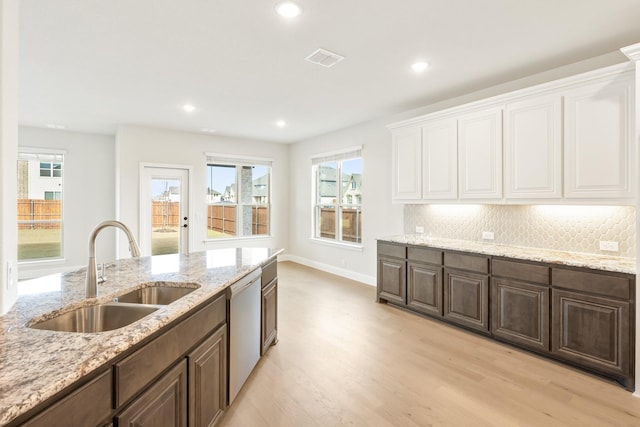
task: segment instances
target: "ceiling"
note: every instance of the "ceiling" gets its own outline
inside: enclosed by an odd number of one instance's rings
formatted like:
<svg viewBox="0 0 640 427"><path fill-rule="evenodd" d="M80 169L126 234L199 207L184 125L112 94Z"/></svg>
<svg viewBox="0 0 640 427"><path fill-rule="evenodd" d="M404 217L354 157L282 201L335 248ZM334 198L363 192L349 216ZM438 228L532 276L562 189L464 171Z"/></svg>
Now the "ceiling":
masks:
<svg viewBox="0 0 640 427"><path fill-rule="evenodd" d="M275 0L20 0L20 124L32 126L62 125L71 131L115 134L118 124L132 124L198 132L203 128L215 129L218 134L285 143L298 141L379 117L390 115L616 50L640 41L640 0L298 0L303 10L298 18L286 20L275 13ZM331 69L312 64L303 59L320 47L346 57ZM421 58L432 65L421 75L412 71L410 65ZM181 109L188 102L197 108L190 114ZM287 125L279 129L276 120L285 120Z"/></svg>

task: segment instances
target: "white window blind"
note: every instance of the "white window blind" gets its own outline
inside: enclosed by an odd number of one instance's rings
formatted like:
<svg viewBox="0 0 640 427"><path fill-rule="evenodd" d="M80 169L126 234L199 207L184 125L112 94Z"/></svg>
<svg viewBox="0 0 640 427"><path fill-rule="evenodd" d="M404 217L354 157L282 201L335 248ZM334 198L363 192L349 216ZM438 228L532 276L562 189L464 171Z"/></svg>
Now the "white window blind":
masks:
<svg viewBox="0 0 640 427"><path fill-rule="evenodd" d="M225 155L220 155L209 153L205 153L206 155L207 164L227 164L245 166L254 166L258 165L263 166L267 166L271 167L273 163L273 160L268 158L256 158Z"/></svg>
<svg viewBox="0 0 640 427"><path fill-rule="evenodd" d="M362 156L362 146L355 146L342 150L324 153L312 156L311 161L312 161L312 165L316 165L329 162L343 160L347 160L355 158L358 158Z"/></svg>

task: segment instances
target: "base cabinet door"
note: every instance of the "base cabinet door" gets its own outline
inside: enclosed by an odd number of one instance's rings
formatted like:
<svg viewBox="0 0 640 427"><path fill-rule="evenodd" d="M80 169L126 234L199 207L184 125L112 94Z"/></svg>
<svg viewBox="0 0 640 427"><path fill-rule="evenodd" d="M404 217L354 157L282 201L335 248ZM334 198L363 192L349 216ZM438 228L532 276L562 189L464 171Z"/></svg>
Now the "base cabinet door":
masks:
<svg viewBox="0 0 640 427"><path fill-rule="evenodd" d="M518 345L545 352L549 351L549 299L550 291L548 287L532 285L512 280L493 278L491 284L491 298L492 312L491 331L494 336Z"/></svg>
<svg viewBox="0 0 640 427"><path fill-rule="evenodd" d="M555 355L567 360L607 373L626 375L630 374L630 327L629 314L630 306L628 302L599 297L585 295L568 291L554 290L552 308L552 351Z"/></svg>
<svg viewBox="0 0 640 427"><path fill-rule="evenodd" d="M166 427L187 427L187 372L186 361L182 361L162 377L155 384L129 405L120 415L116 416L116 420L119 427L125 426L132 427L143 426Z"/></svg>
<svg viewBox="0 0 640 427"><path fill-rule="evenodd" d="M222 418L226 408L227 396L227 327L225 323L214 334L188 355L189 399L189 427L204 427L217 425Z"/></svg>
<svg viewBox="0 0 640 427"><path fill-rule="evenodd" d="M443 312L442 297L442 268L418 263L409 262L408 267L407 290L407 306L417 311L427 314L441 316Z"/></svg>
<svg viewBox="0 0 640 427"><path fill-rule="evenodd" d="M488 305L489 287L488 275L484 275L453 270L445 269L444 278L444 317L450 321L485 333L489 333L489 309Z"/></svg>
<svg viewBox="0 0 640 427"><path fill-rule="evenodd" d="M378 257L378 298L399 304L406 305L406 261L383 257Z"/></svg>
<svg viewBox="0 0 640 427"><path fill-rule="evenodd" d="M277 339L277 300L278 282L276 278L262 289L261 316L261 356L265 353L271 345L275 343Z"/></svg>

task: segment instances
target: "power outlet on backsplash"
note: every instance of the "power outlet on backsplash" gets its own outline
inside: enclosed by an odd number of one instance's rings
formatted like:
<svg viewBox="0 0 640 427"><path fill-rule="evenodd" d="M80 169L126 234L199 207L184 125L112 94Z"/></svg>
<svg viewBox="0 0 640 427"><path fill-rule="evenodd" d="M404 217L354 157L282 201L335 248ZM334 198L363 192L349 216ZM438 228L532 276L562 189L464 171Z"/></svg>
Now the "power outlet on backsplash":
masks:
<svg viewBox="0 0 640 427"><path fill-rule="evenodd" d="M599 249L603 251L618 252L619 250L619 246L618 242L614 241L599 241Z"/></svg>
<svg viewBox="0 0 640 427"><path fill-rule="evenodd" d="M419 235L424 234L424 227L422 226L416 226L415 229L415 233Z"/></svg>
<svg viewBox="0 0 640 427"><path fill-rule="evenodd" d="M490 231L483 231L482 234L482 239L485 240L494 240L494 232Z"/></svg>

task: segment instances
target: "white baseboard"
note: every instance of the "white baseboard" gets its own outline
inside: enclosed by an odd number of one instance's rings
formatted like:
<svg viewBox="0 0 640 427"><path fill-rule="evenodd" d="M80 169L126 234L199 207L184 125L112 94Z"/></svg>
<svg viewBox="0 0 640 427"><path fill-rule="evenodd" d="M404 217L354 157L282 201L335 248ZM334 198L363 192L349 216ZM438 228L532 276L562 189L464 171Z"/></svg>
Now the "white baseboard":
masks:
<svg viewBox="0 0 640 427"><path fill-rule="evenodd" d="M632 396L636 398L640 398L640 391L637 390L633 392L632 395Z"/></svg>
<svg viewBox="0 0 640 427"><path fill-rule="evenodd" d="M354 272L347 269L341 268L300 257L295 255L284 254L279 256L278 257L278 261L290 261L343 277L352 280L357 281L372 286L376 286L376 277Z"/></svg>

